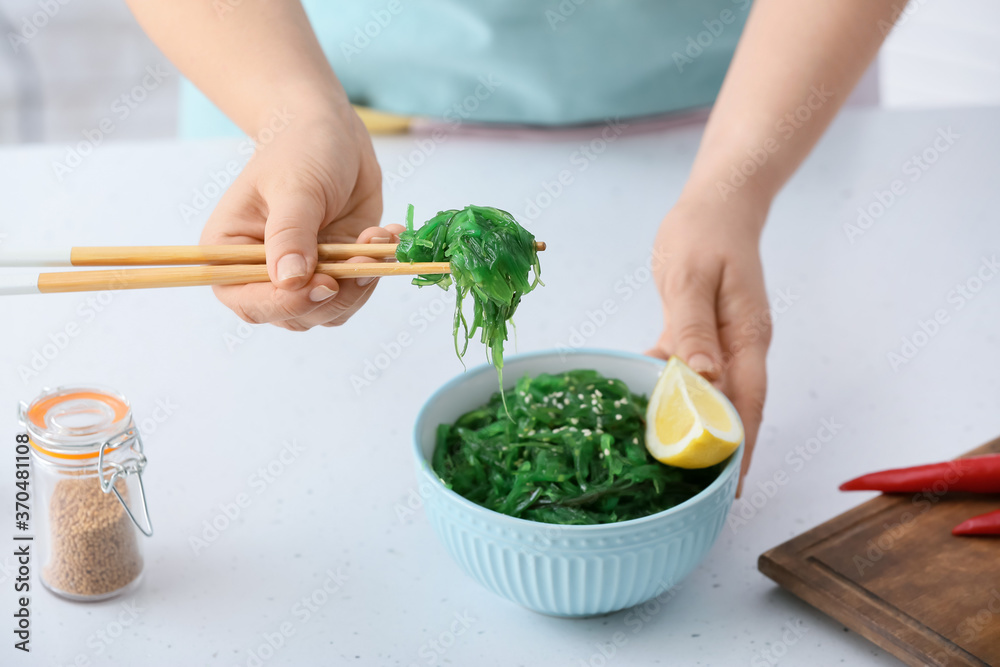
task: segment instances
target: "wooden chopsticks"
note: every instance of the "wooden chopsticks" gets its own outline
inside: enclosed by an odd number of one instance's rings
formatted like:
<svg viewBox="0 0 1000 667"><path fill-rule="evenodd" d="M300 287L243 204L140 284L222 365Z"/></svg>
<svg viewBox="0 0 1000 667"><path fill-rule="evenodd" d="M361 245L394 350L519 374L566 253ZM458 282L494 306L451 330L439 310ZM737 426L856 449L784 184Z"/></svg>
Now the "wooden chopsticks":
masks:
<svg viewBox="0 0 1000 667"><path fill-rule="evenodd" d="M35 284L37 289L26 292L53 293L216 285L231 285L270 281L266 265L252 265L190 266L69 272L39 273ZM320 263L315 271L338 279L400 275L443 274L450 272L450 264L446 262L436 263Z"/></svg>
<svg viewBox="0 0 1000 667"><path fill-rule="evenodd" d="M264 245L220 245L216 246L145 246L123 247L78 247L50 250L26 251L0 251L0 267L137 266L164 266L198 264L226 265L231 264L261 264L265 262ZM320 263L341 261L358 256L380 259L394 258L397 244L319 244L318 249L318 259ZM536 242L536 249L543 252L546 248L545 242Z"/></svg>
<svg viewBox="0 0 1000 667"><path fill-rule="evenodd" d="M71 266L148 266L202 264L264 264L264 245L234 245L230 246L175 246L153 247L79 247L70 249ZM318 246L318 259L320 263L341 261L358 256L385 259L395 257L396 244L322 244Z"/></svg>
<svg viewBox="0 0 1000 667"><path fill-rule="evenodd" d="M223 246L103 247L88 247L27 252L6 251L0 254L0 267L28 266L156 266L161 268L131 268L91 271L40 273L24 275L0 275L0 295L162 288L169 287L243 284L269 281L263 245L228 245ZM450 264L446 262L412 263L384 262L346 263L338 261L360 256L384 259L395 257L396 244L320 244L317 272L337 279L404 275L434 275L450 273ZM545 250L545 243L537 242L537 250Z"/></svg>

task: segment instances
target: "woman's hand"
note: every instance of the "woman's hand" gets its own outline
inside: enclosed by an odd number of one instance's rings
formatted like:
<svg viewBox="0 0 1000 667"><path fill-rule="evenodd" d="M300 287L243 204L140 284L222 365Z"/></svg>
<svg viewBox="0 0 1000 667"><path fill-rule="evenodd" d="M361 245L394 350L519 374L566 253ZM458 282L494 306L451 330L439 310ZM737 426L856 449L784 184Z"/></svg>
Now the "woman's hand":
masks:
<svg viewBox="0 0 1000 667"><path fill-rule="evenodd" d="M382 213L381 174L369 136L359 118L348 108L309 118L294 117L268 144L261 146L218 204L203 230L202 244L265 244L270 283L214 287L217 297L246 321L253 323L269 322L292 331L304 331L316 325L335 326L346 322L369 298L378 280L371 278L336 280L329 276L313 274L317 263L317 243L388 243L397 241L402 225L378 226ZM371 258L352 258L350 262L372 262Z"/></svg>
<svg viewBox="0 0 1000 667"><path fill-rule="evenodd" d="M723 202L712 193L705 196L684 196L663 220L654 247L654 274L662 299L665 321L663 333L655 346L648 353L665 359L676 354L693 369L712 380L732 401L744 423L747 440L740 479L747 472L761 421L766 391L766 355L771 335L771 318L757 246L768 206L745 201Z"/></svg>
<svg viewBox="0 0 1000 667"><path fill-rule="evenodd" d="M381 177L369 137L324 54L300 2L245 2L222 18L215 4L197 0L128 0L141 25L179 69L249 136L262 137L260 148L217 205L202 234L202 244L265 243L269 283L215 287L218 298L248 322L268 322L299 332L320 324L334 326L343 323L368 299L376 283L372 279L341 280L315 274L318 242L390 242L401 227L378 228L382 212ZM269 126L278 110L290 120L281 131Z"/></svg>

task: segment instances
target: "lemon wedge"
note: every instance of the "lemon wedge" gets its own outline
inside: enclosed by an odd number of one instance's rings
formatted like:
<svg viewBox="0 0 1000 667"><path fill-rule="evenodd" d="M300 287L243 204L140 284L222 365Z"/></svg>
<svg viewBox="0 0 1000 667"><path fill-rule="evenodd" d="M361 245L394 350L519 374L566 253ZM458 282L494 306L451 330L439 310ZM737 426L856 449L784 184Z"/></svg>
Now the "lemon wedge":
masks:
<svg viewBox="0 0 1000 667"><path fill-rule="evenodd" d="M738 448L744 437L744 430L738 414L730 402L718 389L675 356L671 358L659 378L647 407L646 446L651 455L661 463L688 469L709 467L725 460Z"/></svg>

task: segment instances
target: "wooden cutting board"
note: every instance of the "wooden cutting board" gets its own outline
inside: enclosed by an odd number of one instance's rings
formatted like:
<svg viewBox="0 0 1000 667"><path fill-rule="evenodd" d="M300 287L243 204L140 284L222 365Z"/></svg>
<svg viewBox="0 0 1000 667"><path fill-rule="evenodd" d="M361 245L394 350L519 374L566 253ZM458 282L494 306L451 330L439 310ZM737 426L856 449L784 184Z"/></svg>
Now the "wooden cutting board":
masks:
<svg viewBox="0 0 1000 667"><path fill-rule="evenodd" d="M863 504L759 556L759 569L780 585L912 666L930 665L955 667L1000 665L1000 537L957 538L949 534L953 527L967 518L1000 508L1000 496L931 493L882 496ZM965 455L1000 453L1000 438Z"/></svg>

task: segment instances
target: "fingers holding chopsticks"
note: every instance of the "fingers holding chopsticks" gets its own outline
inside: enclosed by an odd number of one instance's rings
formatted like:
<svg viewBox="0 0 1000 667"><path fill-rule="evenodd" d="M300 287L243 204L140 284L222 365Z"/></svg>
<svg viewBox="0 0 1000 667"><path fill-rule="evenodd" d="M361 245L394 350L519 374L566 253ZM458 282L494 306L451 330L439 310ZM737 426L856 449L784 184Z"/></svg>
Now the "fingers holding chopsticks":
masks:
<svg viewBox="0 0 1000 667"><path fill-rule="evenodd" d="M316 326L338 326L344 323L352 316L369 300L379 280L373 276L355 279L343 279L338 281L340 290L336 298L332 298L307 314L278 325L295 331L303 331ZM357 240L358 244L379 243L398 243L398 235L405 229L400 225L389 225L385 227L370 227L362 231ZM379 261L373 258L357 256L346 260L345 264L372 263Z"/></svg>
<svg viewBox="0 0 1000 667"><path fill-rule="evenodd" d="M269 209L264 232L267 265L271 281L280 288L288 290L302 289L309 282L318 262L318 235L327 216L326 208L320 199L305 193L292 192L268 203Z"/></svg>
<svg viewBox="0 0 1000 667"><path fill-rule="evenodd" d="M329 276L315 275L300 278L292 287L292 281L286 281L285 290L275 283L276 262L269 262L268 272L273 282L238 285L216 286L212 289L219 300L245 321L257 324L291 321L304 316L316 309L325 301L335 297L340 288L336 280ZM269 207L259 192L245 181L238 179L223 196L204 227L201 239L201 245L264 244ZM316 265L315 246L312 255L312 268ZM292 272L304 272L307 268L301 267ZM278 210L277 215L286 215Z"/></svg>
<svg viewBox="0 0 1000 667"><path fill-rule="evenodd" d="M353 280L347 279L339 281L343 294L305 317L301 323L310 326L319 326L333 327L342 325L368 301L378 283L378 277L365 277ZM356 240L360 244L373 244L398 243L400 233L406 229L402 225L393 224L383 227L370 227L362 231ZM379 261L373 258L357 256L349 259L344 263L373 263Z"/></svg>
<svg viewBox="0 0 1000 667"><path fill-rule="evenodd" d="M359 244L374 244L399 243L399 235L406 229L402 225L396 224L392 224L384 227L373 226L362 231L359 235L356 242ZM368 277L357 279L358 285L363 287L373 282L377 282L377 278ZM348 262L375 262L375 259L366 257L356 257L348 260Z"/></svg>
<svg viewBox="0 0 1000 667"><path fill-rule="evenodd" d="M272 283L255 283L240 285L216 286L214 290L218 298L246 321L253 323L269 323L294 331L304 331L319 325L336 326L345 322L369 299L377 283L375 278L344 279L338 280L322 274L313 274L301 289L284 289ZM362 232L356 241L361 244L398 242L398 234L404 230L399 224L385 227L369 227ZM374 263L379 260L368 257L351 257L344 264Z"/></svg>
<svg viewBox="0 0 1000 667"><path fill-rule="evenodd" d="M373 226L366 228L359 234L356 242L360 244L374 243L378 244L385 243L398 243L400 234L405 230L405 226L398 224L391 224L384 227Z"/></svg>
<svg viewBox="0 0 1000 667"><path fill-rule="evenodd" d="M314 275L304 287L296 290L282 289L270 282L264 282L239 285L213 286L213 290L219 300L237 314L244 321L255 324L271 323L276 324L294 322L308 315L336 297L340 289L337 281L328 276ZM311 300L315 290L322 295L324 289L330 291L326 298L318 302Z"/></svg>
<svg viewBox="0 0 1000 667"><path fill-rule="evenodd" d="M273 323L286 329L301 331L337 319L365 294L365 289L354 279L337 280L330 276L315 273L318 261L318 241L323 236L335 241L366 243L372 238L394 237L394 233L377 227L365 229L365 221L378 220L381 212L380 201L355 201L353 195L338 205L335 189L322 188L315 180L291 177L275 180L245 173L245 178L237 179L222 198L206 224L201 241L203 245L262 244L265 250L267 272L271 282L213 287L216 296L243 319L253 323ZM361 228L365 236L355 241Z"/></svg>

